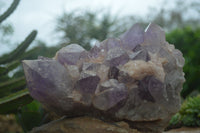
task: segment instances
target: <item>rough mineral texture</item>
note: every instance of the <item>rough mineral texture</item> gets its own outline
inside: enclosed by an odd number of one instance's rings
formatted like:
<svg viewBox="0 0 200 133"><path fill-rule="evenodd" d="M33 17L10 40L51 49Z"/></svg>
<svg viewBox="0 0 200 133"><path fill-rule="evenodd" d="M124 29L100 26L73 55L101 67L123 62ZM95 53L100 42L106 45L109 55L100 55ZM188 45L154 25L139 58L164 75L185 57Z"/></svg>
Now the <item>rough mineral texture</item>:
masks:
<svg viewBox="0 0 200 133"><path fill-rule="evenodd" d="M42 127L37 127L33 129L30 133L142 133L135 129L131 129L127 123L125 122L119 122L111 123L100 120L95 118L87 117L78 117L74 118L62 118L60 119L41 126ZM200 132L200 128L196 127L181 127L183 128L173 129L168 131L162 132L165 133L198 133Z"/></svg>
<svg viewBox="0 0 200 133"><path fill-rule="evenodd" d="M135 24L133 27L118 38L110 38L93 47L89 52L77 44L72 44L65 47L58 51L53 59L45 58L41 57L37 60L24 60L23 63L24 70L28 86L31 96L42 103L46 107L60 115L65 115L69 117L85 116L85 115L103 119L106 121L124 121L128 123L131 128L135 128L143 132L162 132L167 125L172 115L176 113L180 107L180 96L179 96L184 80L184 74L182 70L184 63L184 59L181 52L175 48L165 40L165 33L160 27L154 24L149 24L145 31L139 24Z"/></svg>
<svg viewBox="0 0 200 133"><path fill-rule="evenodd" d="M78 117L76 118L71 119L67 118L63 118L52 122L47 124L40 127L35 128L29 133L141 133L135 129L133 129L129 128L128 124L124 122L111 123L105 122L101 120L95 118L85 117Z"/></svg>

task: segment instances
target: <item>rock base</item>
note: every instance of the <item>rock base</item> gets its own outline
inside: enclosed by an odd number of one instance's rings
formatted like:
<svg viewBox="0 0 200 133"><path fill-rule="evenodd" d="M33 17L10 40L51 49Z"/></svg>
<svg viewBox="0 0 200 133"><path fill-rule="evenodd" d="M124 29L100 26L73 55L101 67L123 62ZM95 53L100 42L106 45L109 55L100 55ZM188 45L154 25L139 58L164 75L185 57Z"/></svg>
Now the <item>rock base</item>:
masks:
<svg viewBox="0 0 200 133"><path fill-rule="evenodd" d="M51 122L40 127L35 128L29 133L141 133L135 129L133 129L129 128L128 124L124 122L112 123L108 123L101 120L89 117L77 117L79 118L74 118L70 119L66 118L62 118L58 120Z"/></svg>

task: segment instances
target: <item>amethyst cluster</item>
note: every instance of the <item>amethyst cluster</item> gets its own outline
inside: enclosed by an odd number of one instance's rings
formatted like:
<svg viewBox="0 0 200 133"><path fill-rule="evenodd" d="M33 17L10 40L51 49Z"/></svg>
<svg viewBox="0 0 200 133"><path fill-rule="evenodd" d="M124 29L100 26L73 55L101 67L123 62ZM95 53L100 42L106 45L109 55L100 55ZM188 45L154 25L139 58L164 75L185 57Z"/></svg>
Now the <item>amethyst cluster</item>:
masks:
<svg viewBox="0 0 200 133"><path fill-rule="evenodd" d="M40 57L36 60L23 60L23 66L29 90L32 97L40 102L49 109L61 115L65 115L71 117L86 115L103 118L110 121L125 121L133 128L146 132L160 132L163 130L170 119L179 109L180 105L180 93L184 80L184 74L182 69L184 64L184 59L181 52L175 48L165 40L165 33L158 25L150 23L145 30L137 23L133 27L118 38L109 38L96 45L89 51L87 51L78 44L72 44L62 48L58 51L53 59L42 57Z"/></svg>

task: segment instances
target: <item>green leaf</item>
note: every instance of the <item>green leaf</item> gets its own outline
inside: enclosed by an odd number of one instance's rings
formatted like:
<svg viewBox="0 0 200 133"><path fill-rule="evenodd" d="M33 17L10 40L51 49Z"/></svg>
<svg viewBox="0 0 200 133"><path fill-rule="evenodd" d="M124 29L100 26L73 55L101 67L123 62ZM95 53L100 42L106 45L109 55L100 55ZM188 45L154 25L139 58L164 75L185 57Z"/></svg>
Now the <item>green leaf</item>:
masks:
<svg viewBox="0 0 200 133"><path fill-rule="evenodd" d="M9 72L13 70L19 66L20 65L20 61L16 60L10 63L6 66L8 71Z"/></svg>
<svg viewBox="0 0 200 133"><path fill-rule="evenodd" d="M18 108L29 103L33 100L30 96L28 90L29 89L26 89L22 90L18 92L12 94L8 96L4 97L0 99L0 114L4 114L15 113Z"/></svg>
<svg viewBox="0 0 200 133"><path fill-rule="evenodd" d="M10 53L8 54L3 55L0 59L0 64L4 64L10 62L19 58L20 56L21 55L22 55L31 43L35 38L37 34L37 31L35 30L33 30L20 45L14 50Z"/></svg>
<svg viewBox="0 0 200 133"><path fill-rule="evenodd" d="M26 82L24 77L20 77L20 78L15 79L3 82L4 83L0 83L0 98L3 96L5 96L9 94L14 91L17 91L19 89L23 89L24 86L25 88Z"/></svg>
<svg viewBox="0 0 200 133"><path fill-rule="evenodd" d="M181 119L181 115L178 113L174 115L171 119L169 123L171 125L175 125L179 124Z"/></svg>
<svg viewBox="0 0 200 133"><path fill-rule="evenodd" d="M200 126L200 95L199 95L195 97L188 97L183 103L180 110L177 114L173 116L170 122L170 126L176 125L180 125L180 124L184 126Z"/></svg>
<svg viewBox="0 0 200 133"><path fill-rule="evenodd" d="M4 66L0 66L0 76L2 76L13 70L19 66L20 64L21 63L17 60L15 61L14 61L10 63L3 67Z"/></svg>
<svg viewBox="0 0 200 133"><path fill-rule="evenodd" d="M40 126L42 124L44 117L44 110L42 108L41 104L38 102L34 100L32 101L34 102L30 102L32 103L26 105L21 108L20 109L17 114L16 117L16 118L18 122L22 127L24 131L24 132L28 132L29 131L33 128L37 126Z"/></svg>
<svg viewBox="0 0 200 133"><path fill-rule="evenodd" d="M0 77L0 82L4 82L9 80L11 78L7 75L3 75L1 76Z"/></svg>
<svg viewBox="0 0 200 133"><path fill-rule="evenodd" d="M6 67L4 67L0 66L0 76L4 75L8 72L7 71Z"/></svg>
<svg viewBox="0 0 200 133"><path fill-rule="evenodd" d="M3 13L0 17L0 23L6 19L11 13L12 15L12 13L16 8L18 5L20 1L21 0L13 0L13 2L9 8L4 12L6 13Z"/></svg>

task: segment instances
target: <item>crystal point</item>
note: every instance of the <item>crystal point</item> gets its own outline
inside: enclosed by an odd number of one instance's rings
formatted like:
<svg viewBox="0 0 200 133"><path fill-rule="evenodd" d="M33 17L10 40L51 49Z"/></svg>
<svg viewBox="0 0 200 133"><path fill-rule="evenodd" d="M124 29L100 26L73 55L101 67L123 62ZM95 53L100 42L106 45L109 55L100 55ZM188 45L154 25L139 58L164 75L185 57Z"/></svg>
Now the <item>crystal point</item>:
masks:
<svg viewBox="0 0 200 133"><path fill-rule="evenodd" d="M133 49L139 44L143 43L144 39L144 31L140 24L136 23L138 24L133 25L129 30L122 35L121 35L120 39L122 40L123 47L131 50Z"/></svg>
<svg viewBox="0 0 200 133"><path fill-rule="evenodd" d="M81 56L85 51L86 53L85 49L80 46L81 45L76 44L73 44L69 45L65 47L64 47L60 50L57 52L56 59L62 64L76 65L78 60L79 60Z"/></svg>

